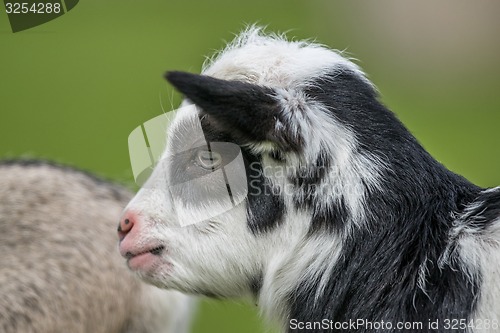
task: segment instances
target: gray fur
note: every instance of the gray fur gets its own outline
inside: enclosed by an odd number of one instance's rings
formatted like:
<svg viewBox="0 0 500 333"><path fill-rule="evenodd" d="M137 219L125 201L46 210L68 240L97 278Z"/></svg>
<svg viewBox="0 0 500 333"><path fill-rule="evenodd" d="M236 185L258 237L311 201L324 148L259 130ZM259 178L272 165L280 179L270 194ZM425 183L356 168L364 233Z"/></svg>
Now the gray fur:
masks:
<svg viewBox="0 0 500 333"><path fill-rule="evenodd" d="M131 192L72 169L38 162L10 163L0 164L0 332L6 333L15 332L129 333L154 332L177 333L187 332L192 302L188 297L174 291L164 291L143 283L134 277L120 259L117 249L116 224L125 205L134 196Z"/></svg>

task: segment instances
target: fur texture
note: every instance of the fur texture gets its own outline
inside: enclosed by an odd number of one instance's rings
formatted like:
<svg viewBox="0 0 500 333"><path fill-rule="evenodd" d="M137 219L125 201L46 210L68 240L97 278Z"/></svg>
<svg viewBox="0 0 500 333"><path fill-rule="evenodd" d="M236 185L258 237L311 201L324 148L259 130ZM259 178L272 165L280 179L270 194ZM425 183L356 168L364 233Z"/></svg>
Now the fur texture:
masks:
<svg viewBox="0 0 500 333"><path fill-rule="evenodd" d="M23 332L138 333L154 332L177 333L187 332L191 315L192 302L188 297L173 291L164 291L140 282L120 263L116 249L115 226L121 211L133 194L126 190L79 171L39 161L3 161L0 165L0 330L5 333Z"/></svg>
<svg viewBox="0 0 500 333"><path fill-rule="evenodd" d="M239 145L245 160L248 194L246 201L220 216L186 228L177 228L175 201L160 185L168 174L157 169L146 187L126 207L138 215L127 246L155 243L165 247L153 264L135 269L143 279L161 287L220 297L253 296L265 317L280 322L284 332L301 331L291 322L314 323L325 319L340 323L359 320L392 322L385 332L398 332L397 323L422 322L422 332L446 332L445 320L476 320L475 324L457 327L455 331L494 331L498 326L500 306L499 244L500 188L484 190L446 169L428 154L391 111L380 103L375 89L358 67L338 53L313 43L287 41L279 36L265 36L256 28L250 28L205 66L202 75L170 71L166 77L186 98L185 104L194 103L201 111L179 115L169 133L170 138L187 137L188 123L200 119L206 140L232 142ZM164 156L167 170L174 150L188 149L194 143L186 139L174 147L168 144ZM365 326L348 327L350 332L376 332L376 328ZM196 169L196 161L186 161L186 172ZM314 326L309 332L331 331L336 329ZM439 327L430 327L429 322L440 320Z"/></svg>

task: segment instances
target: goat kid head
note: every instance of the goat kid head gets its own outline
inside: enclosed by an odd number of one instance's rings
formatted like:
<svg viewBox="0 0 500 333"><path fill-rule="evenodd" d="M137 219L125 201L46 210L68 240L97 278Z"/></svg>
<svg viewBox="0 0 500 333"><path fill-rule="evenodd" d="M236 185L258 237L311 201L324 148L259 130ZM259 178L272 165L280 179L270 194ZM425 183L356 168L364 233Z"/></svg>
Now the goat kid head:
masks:
<svg viewBox="0 0 500 333"><path fill-rule="evenodd" d="M364 228L366 213L365 205L367 195L379 190L389 159L404 155L399 146L417 143L395 117L378 102L376 91L357 66L336 52L315 44L300 42L290 42L278 36L264 36L255 28L244 33L205 68L202 75L171 71L166 76L167 80L186 96L183 106L196 105L179 112L169 129L167 147L159 164L148 181L126 208L119 229L121 238L120 251L128 260L128 265L148 282L164 288L173 288L186 292L221 297L252 295L267 303L274 303L302 278L319 278L319 274L333 264L341 249L341 239L357 228ZM227 150L216 151L219 142L231 143L243 160L241 169L245 184L245 200L239 200L228 209L222 209L215 193L226 190L227 183L204 177L194 188L172 191L172 182L167 180L173 173L182 174L184 180L203 176L218 169L227 164ZM192 129L201 126L203 136ZM180 221L184 217L198 222Z"/></svg>

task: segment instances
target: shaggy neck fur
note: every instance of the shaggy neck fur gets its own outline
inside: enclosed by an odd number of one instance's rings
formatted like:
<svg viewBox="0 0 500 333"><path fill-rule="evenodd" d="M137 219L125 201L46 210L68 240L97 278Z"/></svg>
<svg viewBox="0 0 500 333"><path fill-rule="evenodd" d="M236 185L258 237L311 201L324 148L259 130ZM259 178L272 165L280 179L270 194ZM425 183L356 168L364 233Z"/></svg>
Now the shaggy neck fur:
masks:
<svg viewBox="0 0 500 333"><path fill-rule="evenodd" d="M391 170L386 170L384 177L385 191L367 189L366 207L364 219L356 224L365 226L348 231L320 232L307 232L271 261L259 295L259 304L267 318L281 318L283 327L288 329L291 318L303 322L319 322L325 318L337 321L355 320L359 318L374 321L388 320L395 323L417 321L425 323L431 318L470 318L474 310L480 277L476 267L468 267L454 250L449 254L450 248L457 248L456 240L449 237L454 229L455 216L482 200L478 188L446 170L430 158L426 161L428 169L422 174L409 175L405 173L398 176ZM310 225L336 224L334 219L317 222L329 216L316 216L292 211L284 225L295 225L308 220ZM470 275L468 271L476 271L475 275Z"/></svg>
<svg viewBox="0 0 500 333"><path fill-rule="evenodd" d="M456 217L471 207L479 205L483 199L480 188L447 170L430 156L392 114L373 98L363 102L363 111L378 115L370 118L370 127L380 126L381 131L361 132L362 121L349 123L357 135L352 153L345 169L329 153L330 171L321 182L331 185L348 183L339 196L317 197L308 193L308 186L314 180L302 178L296 185L294 199L287 207L289 211L286 224L292 225L296 234L300 224L309 226L295 242L287 245L287 252L271 263L269 273L265 277L260 295L260 304L267 316L281 318L284 327L288 328L291 318L303 322L319 322L325 318L337 321L364 319L375 321L387 320L394 322L427 321L434 318L471 318L475 308L481 277L477 267L469 267L455 250L457 239L449 237L455 230ZM327 107L339 105L339 82L344 86L353 79L336 76L332 88L324 84L316 90L310 89L307 94ZM356 179L350 176L347 168L372 171ZM329 151L328 141L321 136L324 150ZM349 119L337 117L338 121L348 123ZM358 196L345 193L363 193ZM384 127L383 122L391 124Z"/></svg>

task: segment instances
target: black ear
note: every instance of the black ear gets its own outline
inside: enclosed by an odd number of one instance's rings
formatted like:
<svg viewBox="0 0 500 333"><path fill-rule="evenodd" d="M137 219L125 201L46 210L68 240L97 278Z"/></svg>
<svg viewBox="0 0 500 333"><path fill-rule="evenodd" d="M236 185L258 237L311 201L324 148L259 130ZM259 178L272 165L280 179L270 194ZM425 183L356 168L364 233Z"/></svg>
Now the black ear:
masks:
<svg viewBox="0 0 500 333"><path fill-rule="evenodd" d="M165 74L167 80L205 113L214 118L219 125L230 132L235 132L251 141L272 141L282 149L287 150L293 149L295 141L287 129L288 125L284 121L281 108L275 96L275 91L271 88L238 81L222 80L207 76L174 71ZM281 122L280 126L276 126L277 121Z"/></svg>

